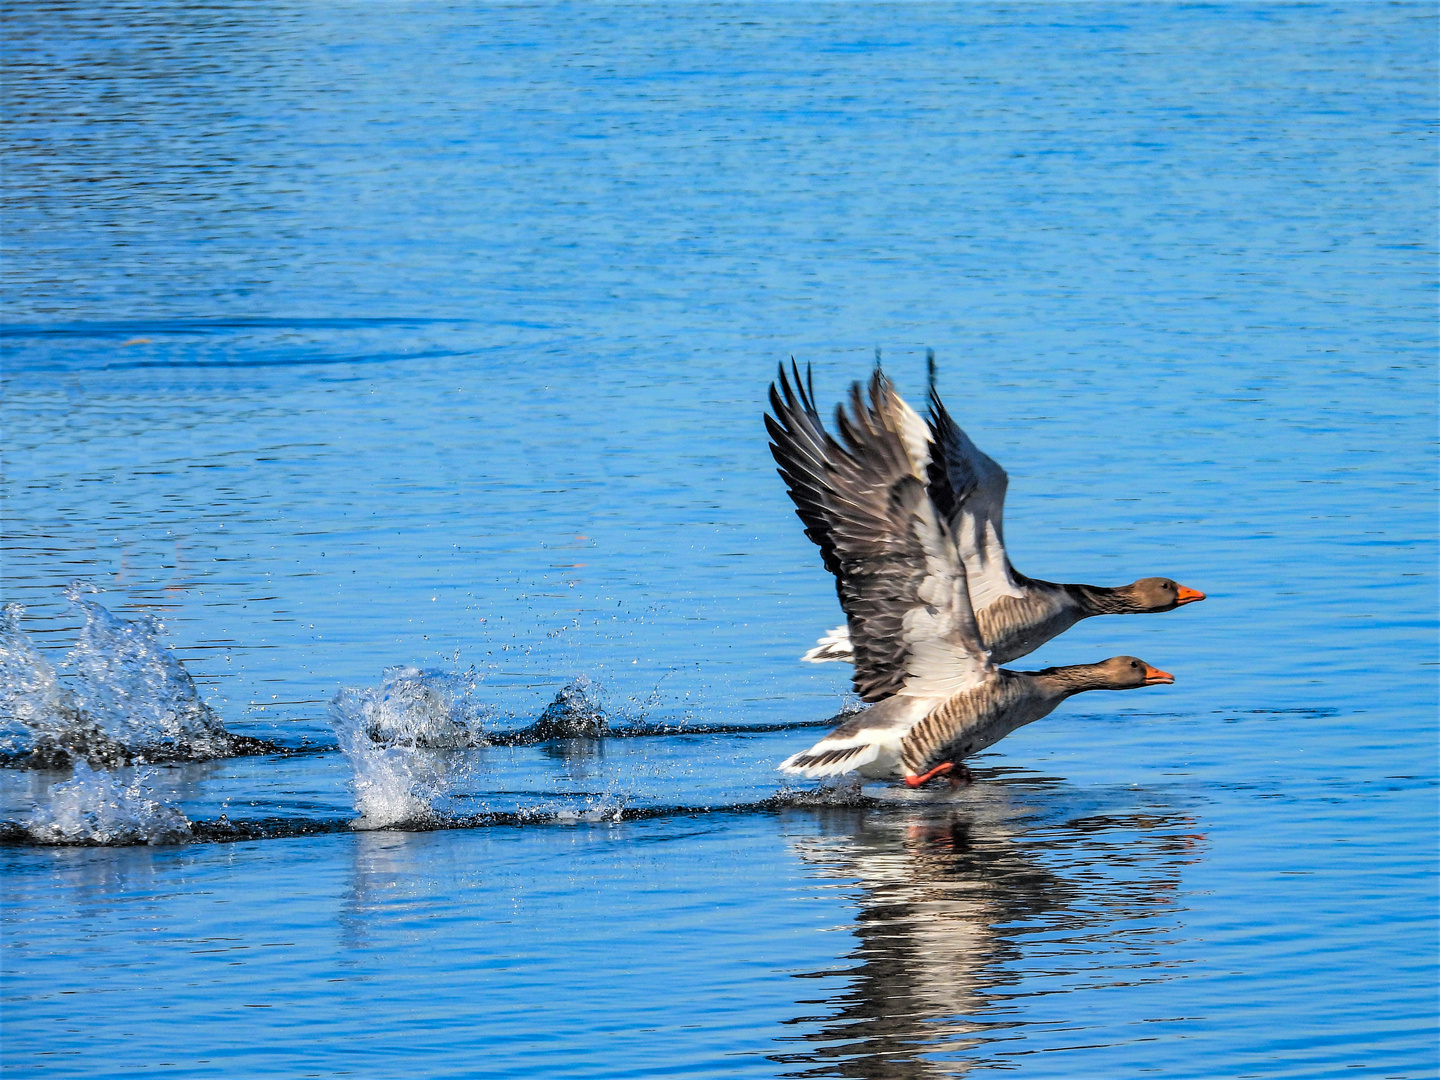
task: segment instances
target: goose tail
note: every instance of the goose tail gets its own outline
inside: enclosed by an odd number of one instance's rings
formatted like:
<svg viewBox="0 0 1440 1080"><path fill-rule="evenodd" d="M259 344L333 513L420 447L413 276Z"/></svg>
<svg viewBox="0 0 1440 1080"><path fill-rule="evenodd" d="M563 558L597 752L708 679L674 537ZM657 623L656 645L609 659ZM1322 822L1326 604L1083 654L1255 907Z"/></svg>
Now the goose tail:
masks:
<svg viewBox="0 0 1440 1080"><path fill-rule="evenodd" d="M880 745L857 737L841 738L827 737L808 749L790 756L778 766L779 771L815 778L842 774L874 762L880 754Z"/></svg>

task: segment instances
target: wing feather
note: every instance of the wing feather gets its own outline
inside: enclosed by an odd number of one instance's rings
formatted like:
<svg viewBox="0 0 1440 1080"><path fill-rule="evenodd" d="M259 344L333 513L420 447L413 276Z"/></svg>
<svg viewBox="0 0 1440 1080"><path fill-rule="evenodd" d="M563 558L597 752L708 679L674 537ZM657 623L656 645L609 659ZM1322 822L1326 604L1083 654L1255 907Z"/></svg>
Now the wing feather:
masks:
<svg viewBox="0 0 1440 1080"><path fill-rule="evenodd" d="M820 548L825 565L834 574L855 662L854 686L862 700L874 702L895 695L941 699L981 680L991 669L981 644L966 583L966 568L928 489L929 451L922 461L908 445L919 435L915 425L896 404L900 400L877 369L866 394L858 381L836 415L837 440L826 432L813 405L813 385L792 362L793 386L783 367L769 394L776 418L766 417L773 454L808 535Z"/></svg>
<svg viewBox="0 0 1440 1080"><path fill-rule="evenodd" d="M1025 596L1020 584L1025 579L1014 570L1008 558L1003 539L1003 510L1009 477L1000 465L983 453L949 415L934 386L933 378L929 393L930 427L935 450L928 465L931 492L940 515L945 519L964 560L971 602L976 611L983 611L1002 598Z"/></svg>

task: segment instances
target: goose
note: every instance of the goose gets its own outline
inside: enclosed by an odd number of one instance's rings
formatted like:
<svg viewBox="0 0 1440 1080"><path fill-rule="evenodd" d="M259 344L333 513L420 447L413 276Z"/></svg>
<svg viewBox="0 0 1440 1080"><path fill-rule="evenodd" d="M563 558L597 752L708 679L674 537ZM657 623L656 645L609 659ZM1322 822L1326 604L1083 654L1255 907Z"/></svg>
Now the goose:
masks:
<svg viewBox="0 0 1440 1080"><path fill-rule="evenodd" d="M899 777L915 788L938 776L969 777L961 762L1022 726L1042 718L1075 693L1173 683L1175 677L1132 656L1120 656L1098 663L1025 672L1000 669L985 645L972 601L974 590L955 530L975 527L973 520L956 513L956 481L974 461L938 416L927 429L903 403L877 368L870 381L868 403L858 382L851 388L850 411L836 409L840 442L824 435L812 408L784 411L772 385L772 405L796 426L788 429L766 417L781 468L802 516L836 578L841 605L847 616L856 691L871 707L845 719L814 746L786 758L779 770L817 778L854 771L867 778ZM927 432L928 448L918 441Z"/></svg>
<svg viewBox="0 0 1440 1080"><path fill-rule="evenodd" d="M934 352L928 356L930 421L928 425L886 382L879 406L898 437L915 476L928 487L932 501L957 542L966 566L970 595L984 644L996 663L1006 663L1027 655L1082 620L1098 615L1166 612L1207 598L1204 593L1164 577L1148 577L1120 587L1064 584L1028 577L1013 569L1004 545L1002 519L1008 479L1006 471L979 449L949 415L936 390ZM829 435L814 405L813 377L808 366L804 385L792 360L793 385L781 366L778 386L771 384L770 401L776 417L765 416L772 452L809 536L819 547L827 569L840 578L830 526L816 495L825 486L827 470L846 450ZM813 663L855 660L849 624L829 631L801 659ZM856 382L851 395L852 408L858 408L860 384ZM844 427L843 413L837 408L837 421ZM941 448L940 457L932 456L932 446Z"/></svg>

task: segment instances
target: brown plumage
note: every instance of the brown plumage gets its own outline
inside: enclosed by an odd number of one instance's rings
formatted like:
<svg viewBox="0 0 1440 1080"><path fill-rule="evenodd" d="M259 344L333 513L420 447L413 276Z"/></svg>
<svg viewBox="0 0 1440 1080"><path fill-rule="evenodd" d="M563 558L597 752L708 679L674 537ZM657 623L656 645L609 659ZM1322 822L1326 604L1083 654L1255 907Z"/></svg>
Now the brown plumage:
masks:
<svg viewBox="0 0 1440 1080"><path fill-rule="evenodd" d="M1092 689L1122 689L1174 679L1133 657L1118 657L1100 664L1027 673L1002 670L991 661L972 602L975 590L963 550L965 535L999 537L999 509L980 514L974 507L997 490L985 464L998 471L949 421L932 390L932 417L928 426L892 390L877 367L866 392L856 382L849 397L849 410L836 408L837 439L827 433L813 405L813 387L802 388L797 367L793 387L783 371L769 398L778 418L765 417L774 455L803 523L835 578L855 665L854 688L873 708L847 719L813 747L787 758L780 769L816 777L855 770L870 776L903 775L910 784L921 783L1027 723L1044 716L1071 694ZM1033 607L1044 591L999 597L986 607L989 632L1002 640L1042 633L1056 616L1037 618ZM980 574L998 556L1012 576L1002 546L986 548L983 538L973 552Z"/></svg>

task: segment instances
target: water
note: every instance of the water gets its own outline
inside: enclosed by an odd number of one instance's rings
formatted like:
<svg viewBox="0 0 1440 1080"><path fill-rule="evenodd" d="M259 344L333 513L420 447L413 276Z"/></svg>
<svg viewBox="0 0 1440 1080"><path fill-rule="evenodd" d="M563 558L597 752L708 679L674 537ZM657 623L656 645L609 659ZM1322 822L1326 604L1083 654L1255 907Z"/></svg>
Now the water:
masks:
<svg viewBox="0 0 1440 1080"><path fill-rule="evenodd" d="M1435 1074L1435 16L1431 5L782 5L450 8L422 3L217 9L120 4L19 7L8 18L3 362L5 601L21 605L4 639L10 765L49 732L52 767L0 769L6 1075L823 1076L1430 1076ZM812 362L824 403L868 371L875 348L913 402L932 346L951 413L1011 474L1007 532L1016 566L1035 575L1108 584L1166 573L1211 597L1167 616L1090 620L1027 659L1035 667L1131 652L1178 675L1176 686L1082 698L995 746L957 796L784 785L773 767L848 703L845 667L795 661L838 618L833 590L785 500L759 422L776 362Z"/></svg>

